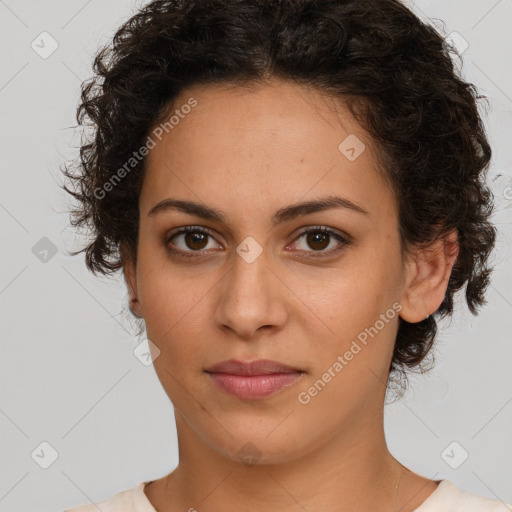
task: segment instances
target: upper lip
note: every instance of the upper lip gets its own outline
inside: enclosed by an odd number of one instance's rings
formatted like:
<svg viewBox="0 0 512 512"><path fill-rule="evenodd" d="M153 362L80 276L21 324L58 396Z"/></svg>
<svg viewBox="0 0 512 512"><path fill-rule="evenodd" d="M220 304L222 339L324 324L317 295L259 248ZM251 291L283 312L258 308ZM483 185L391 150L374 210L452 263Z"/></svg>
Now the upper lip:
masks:
<svg viewBox="0 0 512 512"><path fill-rule="evenodd" d="M264 375L281 373L303 372L299 369L276 361L266 359L262 359L251 361L242 361L234 359L220 362L206 369L206 372L213 373L226 373L236 375Z"/></svg>

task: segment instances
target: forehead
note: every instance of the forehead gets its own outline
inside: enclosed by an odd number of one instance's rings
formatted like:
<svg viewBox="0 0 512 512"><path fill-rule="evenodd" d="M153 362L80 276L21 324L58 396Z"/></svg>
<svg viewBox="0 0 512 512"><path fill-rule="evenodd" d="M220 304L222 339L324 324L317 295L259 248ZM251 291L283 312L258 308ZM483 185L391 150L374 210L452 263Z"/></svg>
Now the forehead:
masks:
<svg viewBox="0 0 512 512"><path fill-rule="evenodd" d="M315 89L284 81L273 81L249 88L237 86L197 86L183 91L173 102L172 110L163 122L173 116L172 123L155 125L159 137L152 136L156 145L149 152L140 204L142 216L155 204L169 196L186 198L219 205L229 204L250 211L253 204L266 205L273 211L284 205L336 192L372 209L376 201L384 208L394 208L392 194L378 170L378 161L373 142L340 99L328 96Z"/></svg>

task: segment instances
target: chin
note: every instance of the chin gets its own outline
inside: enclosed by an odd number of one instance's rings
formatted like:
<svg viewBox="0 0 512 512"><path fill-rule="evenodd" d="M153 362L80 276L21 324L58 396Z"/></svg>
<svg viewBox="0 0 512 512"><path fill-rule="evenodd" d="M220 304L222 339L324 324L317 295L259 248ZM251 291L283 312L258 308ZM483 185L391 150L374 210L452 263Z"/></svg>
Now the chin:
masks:
<svg viewBox="0 0 512 512"><path fill-rule="evenodd" d="M210 440L210 444L220 455L233 461L242 464L248 468L255 466L273 465L291 462L305 455L309 451L303 442L299 443L295 441L290 437L289 432L283 429L283 433L280 437L276 432L269 434L272 430L272 428L260 435L256 435L251 436L247 430L239 436L233 435L233 437L224 438L222 443L218 444L215 440ZM315 449L311 446L311 450Z"/></svg>

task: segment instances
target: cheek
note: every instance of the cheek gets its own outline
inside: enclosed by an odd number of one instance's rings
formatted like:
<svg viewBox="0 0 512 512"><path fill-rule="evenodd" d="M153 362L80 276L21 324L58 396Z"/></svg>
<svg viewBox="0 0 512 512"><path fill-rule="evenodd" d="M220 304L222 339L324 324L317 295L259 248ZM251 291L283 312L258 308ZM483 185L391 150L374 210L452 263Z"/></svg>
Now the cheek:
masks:
<svg viewBox="0 0 512 512"><path fill-rule="evenodd" d="M329 411L329 421L339 424L352 415L376 389L384 386L394 345L398 315L392 299L384 294L379 286L379 280L373 281L367 273L364 278L339 280L336 289L331 289L330 300L325 302L326 323L331 331L330 336L323 339L323 344L314 343L311 347L311 360L315 361L313 373L308 380L308 385L301 386L304 398L311 401L311 406L306 406L304 411L317 417L324 415ZM335 411L332 408L333 404L339 404ZM381 320L381 315L385 315L385 320Z"/></svg>
<svg viewBox="0 0 512 512"><path fill-rule="evenodd" d="M304 290L304 296L312 309L317 311L318 315L336 332L349 332L359 328L363 328L378 319L380 314L385 312L397 298L397 285L400 276L398 271L393 264L384 265L385 258L365 255L361 253L354 254L350 261L346 260L340 267L325 275L321 282L317 281L313 285L309 284Z"/></svg>
<svg viewBox="0 0 512 512"><path fill-rule="evenodd" d="M157 345L165 357L176 361L178 357L172 358L172 354L186 357L191 352L190 347L199 345L205 337L204 333L207 326L207 322L211 317L211 311L208 307L208 294L212 292L217 280L207 278L196 271L192 272L186 272L176 266L171 264L166 256L159 255L159 251L149 251L141 254L140 265L138 272L138 292L143 307L144 319L148 338Z"/></svg>
<svg viewBox="0 0 512 512"><path fill-rule="evenodd" d="M163 276L157 279L149 279L142 284L140 293L144 306L144 317L149 337L150 332L156 340L169 345L173 340L187 338L192 339L196 336L200 336L201 328L204 328L205 310L204 312L206 292L191 285L191 283L175 277L171 278Z"/></svg>
<svg viewBox="0 0 512 512"><path fill-rule="evenodd" d="M176 266L172 265L163 243L155 237L150 237L142 228L140 236L137 275L137 282L139 298L143 307L144 317L148 332L152 332L160 339L168 330L170 335L174 327L187 313L193 306L189 304L193 299L194 287L187 283L182 274Z"/></svg>
<svg viewBox="0 0 512 512"><path fill-rule="evenodd" d="M359 252L337 270L326 276L322 283L306 287L309 308L329 327L330 333L324 345L317 370L321 374L329 369L335 362L338 356L344 356L343 369L338 375L345 374L347 389L351 389L352 384L360 381L363 372L372 382L376 379L369 369L378 374L384 372L393 347L398 321L398 285L400 278L400 262L393 258L394 247L388 246L385 257L382 252L375 249Z"/></svg>

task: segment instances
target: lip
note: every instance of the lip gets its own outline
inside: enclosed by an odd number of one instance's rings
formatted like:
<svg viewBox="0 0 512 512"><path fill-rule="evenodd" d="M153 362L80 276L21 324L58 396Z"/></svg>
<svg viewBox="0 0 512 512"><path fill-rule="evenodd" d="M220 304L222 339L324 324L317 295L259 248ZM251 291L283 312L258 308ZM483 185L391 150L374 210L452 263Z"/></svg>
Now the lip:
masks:
<svg viewBox="0 0 512 512"><path fill-rule="evenodd" d="M275 361L263 359L245 362L231 359L217 364L211 367L206 371L218 387L225 392L240 399L249 400L261 399L275 394L292 385L301 378L304 372L296 368Z"/></svg>
<svg viewBox="0 0 512 512"><path fill-rule="evenodd" d="M230 359L216 364L206 370L209 373L223 373L242 376L248 376L277 374L299 372L303 372L300 369L275 361L267 359L262 359L251 361L242 361L234 359Z"/></svg>
<svg viewBox="0 0 512 512"><path fill-rule="evenodd" d="M264 398L275 394L290 386L303 376L303 372L289 372L285 373L278 373L263 375L242 376L224 373L208 373L218 387L227 393L243 400L255 400Z"/></svg>

